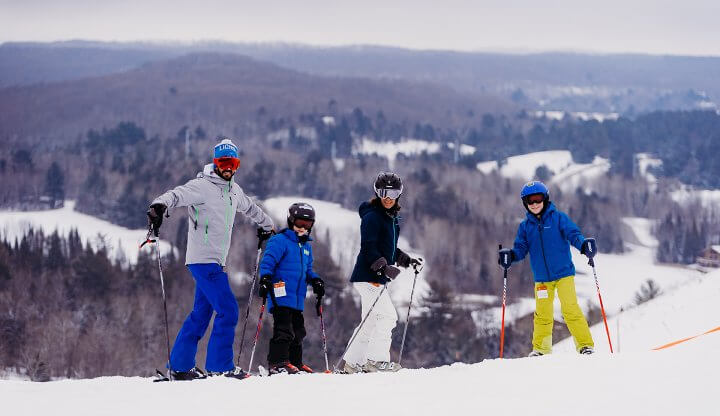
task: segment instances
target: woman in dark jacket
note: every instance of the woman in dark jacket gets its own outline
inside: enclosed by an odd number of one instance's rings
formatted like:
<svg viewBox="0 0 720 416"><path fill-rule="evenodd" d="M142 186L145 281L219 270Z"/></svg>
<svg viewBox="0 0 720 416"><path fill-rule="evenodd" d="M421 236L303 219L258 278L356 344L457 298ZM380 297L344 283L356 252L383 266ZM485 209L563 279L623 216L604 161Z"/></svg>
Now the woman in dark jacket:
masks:
<svg viewBox="0 0 720 416"><path fill-rule="evenodd" d="M399 364L390 361L390 350L392 330L396 326L397 314L388 292L384 288L388 281L394 279L401 271L394 266L408 267L412 264L420 264L421 259L413 259L397 247L400 230L398 213L400 209L399 200L403 187L401 178L393 172L380 172L374 184L375 197L368 202L363 202L358 209L361 220L361 246L351 278L355 290L360 294L362 311L361 320L367 317L363 326L355 329L352 343L344 356L345 363L344 371L348 373L385 371L397 371L401 368Z"/></svg>

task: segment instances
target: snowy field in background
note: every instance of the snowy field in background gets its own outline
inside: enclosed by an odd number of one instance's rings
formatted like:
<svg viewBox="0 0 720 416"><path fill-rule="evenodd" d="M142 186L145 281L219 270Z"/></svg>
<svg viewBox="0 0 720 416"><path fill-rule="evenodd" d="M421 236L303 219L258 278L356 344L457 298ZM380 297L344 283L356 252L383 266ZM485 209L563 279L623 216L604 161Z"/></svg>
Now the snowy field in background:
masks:
<svg viewBox="0 0 720 416"><path fill-rule="evenodd" d="M293 196L272 198L263 201L263 205L274 219L280 228L286 226L287 211L291 204L298 202L307 202L316 209L316 222L312 234L313 238L326 244L330 247L330 254L333 260L340 268L344 276L349 280L355 261L360 249L360 217L357 211L345 209L336 203L307 198ZM387 286L398 312L408 303L412 289L414 273L412 268L405 269L401 268L401 274ZM419 299L428 293L429 286L424 278L425 272L419 272L414 295L415 300ZM398 242L398 247L413 257L424 257L413 249L405 238L401 236ZM401 316L405 316L406 312L402 312Z"/></svg>
<svg viewBox="0 0 720 416"><path fill-rule="evenodd" d="M29 228L41 228L47 237L57 230L60 235L66 237L72 229L76 229L84 245L89 243L95 250L103 245L108 249L109 259L124 259L131 264L136 264L138 255L139 246L145 239L148 229L138 229L134 230L119 226L92 216L75 211L75 201L67 200L63 208L40 211L0 211L0 236L4 239L12 242L17 238L22 238ZM170 253L171 247L162 240L161 245L163 254Z"/></svg>

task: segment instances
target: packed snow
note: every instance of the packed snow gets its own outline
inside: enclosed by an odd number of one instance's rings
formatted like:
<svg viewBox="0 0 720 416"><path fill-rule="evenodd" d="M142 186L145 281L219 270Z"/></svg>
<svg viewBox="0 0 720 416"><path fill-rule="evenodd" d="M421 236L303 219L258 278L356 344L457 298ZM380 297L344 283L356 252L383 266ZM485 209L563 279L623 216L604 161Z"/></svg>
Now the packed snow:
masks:
<svg viewBox="0 0 720 416"><path fill-rule="evenodd" d="M145 239L148 229L138 229L134 230L119 226L92 216L75 211L75 201L67 200L62 208L39 211L0 211L0 238L10 241L21 238L31 228L42 229L46 236L57 231L62 237L67 237L71 230L76 229L84 244L90 244L95 250L104 245L108 251L109 258L123 260L131 264L136 264L140 245ZM161 249L163 254L169 253L172 247L164 241L161 241Z"/></svg>
<svg viewBox="0 0 720 416"><path fill-rule="evenodd" d="M109 377L80 380L66 380L43 383L0 380L4 412L17 416L49 414L60 416L123 416L129 414L256 414L283 415L289 412L295 415L427 415L480 413L487 414L552 416L577 413L602 416L617 414L688 415L712 413L715 403L717 375L720 371L720 361L714 358L720 348L720 332L715 332L661 351L631 351L610 355L601 351L592 356L574 354L554 354L538 358L494 359L475 364L455 364L432 369L404 369L397 373L342 375L322 374L255 377L240 381L221 377L198 381L155 383L143 378Z"/></svg>
<svg viewBox="0 0 720 416"><path fill-rule="evenodd" d="M287 211L291 204L302 201L308 203L316 209L316 222L312 232L313 238L329 245L331 258L340 268L345 276L350 277L358 253L360 249L360 217L357 211L348 210L336 203L300 197L278 197L265 200L263 205L278 224L286 224ZM387 286L392 298L399 309L408 303L411 294L414 277L413 268L401 269L401 274ZM429 292L429 286L424 278L424 272L419 272L414 295L415 301ZM413 249L405 238L401 236L398 241L398 247L413 257L423 257L422 254Z"/></svg>

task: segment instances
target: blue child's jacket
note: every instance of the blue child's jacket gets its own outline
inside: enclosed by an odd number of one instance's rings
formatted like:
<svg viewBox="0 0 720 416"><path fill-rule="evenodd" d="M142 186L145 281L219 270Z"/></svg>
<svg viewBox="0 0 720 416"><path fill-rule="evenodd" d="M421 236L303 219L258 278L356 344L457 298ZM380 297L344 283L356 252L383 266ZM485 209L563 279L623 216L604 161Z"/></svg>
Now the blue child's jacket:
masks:
<svg viewBox="0 0 720 416"><path fill-rule="evenodd" d="M268 240L264 254L260 263L260 276L271 275L273 284L281 281L285 283L286 296L276 297L277 305L289 307L298 310L303 310L308 285L311 279L319 277L312 269L313 257L310 243L312 239L308 237L308 242L301 242L295 232L289 229L285 229ZM273 304L268 293L268 302L272 311Z"/></svg>
<svg viewBox="0 0 720 416"><path fill-rule="evenodd" d="M545 282L557 280L564 277L575 275L575 270L570 251L570 244L580 250L585 239L578 227L566 214L556 209L553 203L550 203L540 220L534 215L528 212L525 220L519 225L513 249L516 261L520 261L529 253L535 282Z"/></svg>

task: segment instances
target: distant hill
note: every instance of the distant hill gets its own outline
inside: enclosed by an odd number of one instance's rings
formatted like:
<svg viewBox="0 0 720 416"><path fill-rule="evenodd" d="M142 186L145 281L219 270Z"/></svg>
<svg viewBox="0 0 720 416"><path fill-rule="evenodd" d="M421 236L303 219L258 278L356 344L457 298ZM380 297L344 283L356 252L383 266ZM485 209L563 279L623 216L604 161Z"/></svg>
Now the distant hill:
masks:
<svg viewBox="0 0 720 416"><path fill-rule="evenodd" d="M187 53L208 52L241 54L299 71L321 75L430 82L448 86L464 93L492 94L510 99L529 109L574 111L613 112L631 115L654 110L697 109L718 109L720 86L716 81L720 75L720 57L702 57L552 53L527 54L475 53L444 51L420 51L397 48L369 46L343 47L316 47L287 44L246 44L215 42L203 42L190 44L168 43L111 43L74 41L47 44L27 43L11 43L0 45L0 87L78 78L126 70L149 62Z"/></svg>
<svg viewBox="0 0 720 416"><path fill-rule="evenodd" d="M85 79L5 88L0 90L0 135L15 136L74 136L91 128L110 127L123 120L134 121L145 127L149 133L175 133L181 125L202 123L206 127L222 127L224 131L232 131L255 124L260 113L272 118L294 117L311 112L348 113L356 108L373 115L381 111L390 119L432 123L438 126L451 126L467 115L510 111L515 108L511 103L494 97L462 94L442 86L412 82L319 76L294 71L239 55L210 53L199 53L145 64L133 70Z"/></svg>

